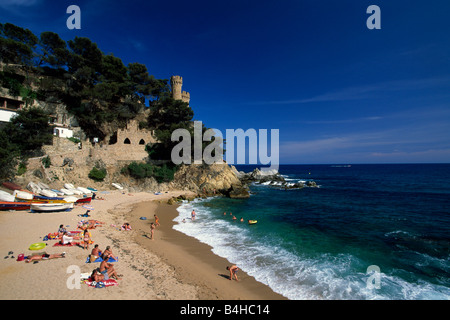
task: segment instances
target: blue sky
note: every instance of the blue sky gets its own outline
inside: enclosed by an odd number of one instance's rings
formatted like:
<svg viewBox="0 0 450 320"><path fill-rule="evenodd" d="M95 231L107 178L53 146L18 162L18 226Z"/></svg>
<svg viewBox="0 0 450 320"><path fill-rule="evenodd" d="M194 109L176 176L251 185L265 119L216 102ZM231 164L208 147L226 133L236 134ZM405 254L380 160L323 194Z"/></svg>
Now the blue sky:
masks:
<svg viewBox="0 0 450 320"><path fill-rule="evenodd" d="M44 31L54 31L67 41L77 36L90 37L104 53L112 53L127 63L142 62L155 77L168 79L172 75L182 75L184 82L182 89L190 92L195 118L225 134L225 129L280 129L280 163L373 163L450 162L450 2L446 0L424 1L347 0L211 1L105 1L0 0L0 21L13 23L31 30L38 35ZM381 30L370 30L366 27L367 7L374 4L381 8ZM81 8L81 30L68 30L66 8L73 3Z"/></svg>

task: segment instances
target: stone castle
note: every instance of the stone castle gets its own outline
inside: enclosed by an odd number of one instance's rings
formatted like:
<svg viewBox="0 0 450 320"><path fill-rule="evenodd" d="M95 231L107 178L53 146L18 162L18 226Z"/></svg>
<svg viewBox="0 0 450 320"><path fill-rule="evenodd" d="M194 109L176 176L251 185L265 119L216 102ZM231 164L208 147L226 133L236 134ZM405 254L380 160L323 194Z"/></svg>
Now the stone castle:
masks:
<svg viewBox="0 0 450 320"><path fill-rule="evenodd" d="M124 129L118 129L114 136L114 142L100 141L92 141L87 140L83 141L79 144L75 144L63 137L54 136L53 142L53 146L44 146L44 153L50 157L52 165L52 176L62 179L67 168L66 164L68 161L74 165L81 167L88 165L90 169L93 164L99 161L110 169L121 163L121 166L134 161L143 161L149 156L145 149L147 144L152 143L159 143L155 138L153 130L144 129L140 128L138 119L129 121ZM182 77L178 76L171 76L172 97L177 100L181 100L187 103L191 102L189 92L182 91ZM64 106L60 106L57 113L54 117L59 120L61 117L62 127L68 127L68 119ZM29 159L27 168L31 170L37 169L42 167L41 161L42 157Z"/></svg>
<svg viewBox="0 0 450 320"><path fill-rule="evenodd" d="M170 80L170 82L172 90L172 95L173 99L177 100L181 100L189 104L190 100L190 96L189 92L183 91L182 92L182 88L183 80L181 76L172 76Z"/></svg>

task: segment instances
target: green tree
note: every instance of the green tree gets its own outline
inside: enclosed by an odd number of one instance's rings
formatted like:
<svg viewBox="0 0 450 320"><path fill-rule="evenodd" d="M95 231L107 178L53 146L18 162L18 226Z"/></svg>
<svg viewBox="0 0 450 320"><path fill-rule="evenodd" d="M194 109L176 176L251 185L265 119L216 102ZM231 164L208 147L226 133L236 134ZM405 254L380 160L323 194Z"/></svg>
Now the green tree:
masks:
<svg viewBox="0 0 450 320"><path fill-rule="evenodd" d="M48 65L54 68L61 68L67 64L67 59L68 51L66 42L59 37L59 35L53 32L44 32L40 34L39 46L42 52L40 52L38 65L40 66L44 64Z"/></svg>
<svg viewBox="0 0 450 320"><path fill-rule="evenodd" d="M5 126L4 131L8 136L11 143L17 147L21 157L33 156L39 154L42 146L51 143L52 139L52 135L48 121L49 121L48 114L43 111L42 109L34 107L18 111L17 115L13 117L9 123Z"/></svg>
<svg viewBox="0 0 450 320"><path fill-rule="evenodd" d="M99 168L93 167L91 171L89 172L88 177L93 180L99 182L99 181L103 181L106 176L107 172L105 168L97 169Z"/></svg>
<svg viewBox="0 0 450 320"><path fill-rule="evenodd" d="M12 178L15 174L15 168L18 162L17 159L20 153L17 146L12 143L8 136L7 132L4 130L0 130L0 178L5 179Z"/></svg>
<svg viewBox="0 0 450 320"><path fill-rule="evenodd" d="M6 23L4 24L0 24L0 58L3 62L8 63L23 64L27 66L32 66L32 63L34 55L34 50L39 39L28 29L21 28L10 23Z"/></svg>
<svg viewBox="0 0 450 320"><path fill-rule="evenodd" d="M156 139L160 142L148 146L147 149L150 158L156 160L170 160L171 156L171 151L178 142L172 142L171 139L172 132L177 129L185 129L191 132L191 136L193 136L193 130L191 121L193 117L193 111L185 102L168 97L162 99L153 107L148 119L149 127L154 128Z"/></svg>

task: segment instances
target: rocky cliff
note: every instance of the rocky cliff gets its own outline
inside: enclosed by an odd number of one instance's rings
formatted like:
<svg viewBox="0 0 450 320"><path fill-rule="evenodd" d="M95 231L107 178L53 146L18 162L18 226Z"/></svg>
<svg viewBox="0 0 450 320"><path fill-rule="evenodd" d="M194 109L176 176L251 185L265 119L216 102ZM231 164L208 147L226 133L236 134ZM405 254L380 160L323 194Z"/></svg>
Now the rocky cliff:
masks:
<svg viewBox="0 0 450 320"><path fill-rule="evenodd" d="M171 187L175 189L188 190L195 192L202 195L224 195L233 198L245 198L249 197L249 193L247 185L240 180L233 169L225 163L221 164L205 165L184 165L175 173L174 181L170 183Z"/></svg>

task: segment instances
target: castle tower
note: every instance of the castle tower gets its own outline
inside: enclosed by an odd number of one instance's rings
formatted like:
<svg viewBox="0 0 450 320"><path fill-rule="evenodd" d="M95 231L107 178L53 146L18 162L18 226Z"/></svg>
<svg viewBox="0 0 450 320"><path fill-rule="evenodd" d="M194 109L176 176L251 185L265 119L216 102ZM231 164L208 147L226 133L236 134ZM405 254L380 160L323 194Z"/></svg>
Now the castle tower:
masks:
<svg viewBox="0 0 450 320"><path fill-rule="evenodd" d="M170 81L172 89L172 95L173 99L177 100L181 100L189 104L190 100L190 96L189 92L183 91L182 90L182 85L183 81L181 76L172 76Z"/></svg>
<svg viewBox="0 0 450 320"><path fill-rule="evenodd" d="M181 100L182 98L182 77L178 76L172 76L171 79L172 95L173 99L177 100Z"/></svg>

